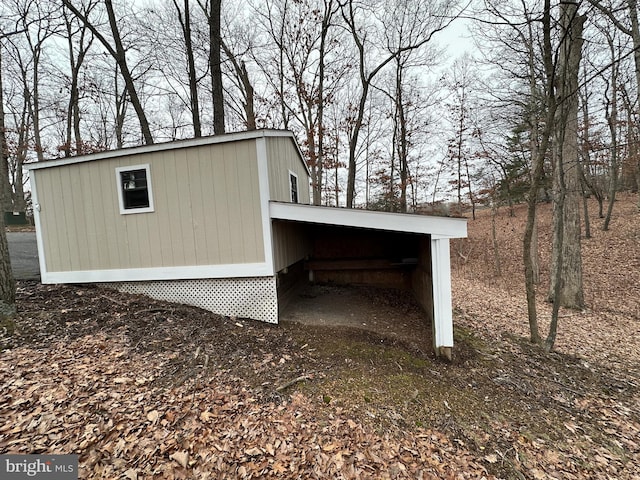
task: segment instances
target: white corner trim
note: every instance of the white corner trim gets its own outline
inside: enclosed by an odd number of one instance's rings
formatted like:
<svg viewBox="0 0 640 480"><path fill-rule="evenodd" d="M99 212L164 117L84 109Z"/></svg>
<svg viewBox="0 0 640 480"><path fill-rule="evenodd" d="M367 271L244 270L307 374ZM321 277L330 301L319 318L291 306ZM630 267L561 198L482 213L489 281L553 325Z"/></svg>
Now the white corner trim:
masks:
<svg viewBox="0 0 640 480"><path fill-rule="evenodd" d="M434 343L435 351L438 352L441 347L453 347L453 327L452 304L450 258L450 250L449 239L432 240L431 245L432 260L431 263L432 270L433 300L434 310L433 314L434 336Z"/></svg>
<svg viewBox="0 0 640 480"><path fill-rule="evenodd" d="M263 237L264 253L265 263L270 266L271 270L269 274L271 275L275 274L273 247L273 240L272 225L270 213L270 190L267 147L265 138L256 138L256 152L259 187L259 191L261 218Z"/></svg>
<svg viewBox="0 0 640 480"><path fill-rule="evenodd" d="M42 233L42 228L40 214L41 206L39 203L35 171L30 171L29 174L30 186L31 184L32 200L36 237L38 256L40 270L41 274L46 271L46 261L44 245L44 241Z"/></svg>
<svg viewBox="0 0 640 480"><path fill-rule="evenodd" d="M272 276L273 269L272 265L265 263L249 263L245 264L233 264L198 266L161 267L145 268L70 271L54 272L46 271L41 263L41 275L42 283L73 283L112 282L197 279L216 278L240 278L249 277Z"/></svg>

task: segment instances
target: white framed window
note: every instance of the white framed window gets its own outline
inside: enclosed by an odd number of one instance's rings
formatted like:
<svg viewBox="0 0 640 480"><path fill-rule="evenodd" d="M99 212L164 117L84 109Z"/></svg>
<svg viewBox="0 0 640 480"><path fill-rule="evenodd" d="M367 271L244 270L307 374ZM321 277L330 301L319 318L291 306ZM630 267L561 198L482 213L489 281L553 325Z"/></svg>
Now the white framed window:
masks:
<svg viewBox="0 0 640 480"><path fill-rule="evenodd" d="M293 172L289 170L289 177L290 195L290 199L292 203L299 203L298 188L298 176Z"/></svg>
<svg viewBox="0 0 640 480"><path fill-rule="evenodd" d="M136 165L116 168L115 172L117 185L120 213L122 214L145 213L154 211L153 197L151 183L150 166L147 164L143 165Z"/></svg>

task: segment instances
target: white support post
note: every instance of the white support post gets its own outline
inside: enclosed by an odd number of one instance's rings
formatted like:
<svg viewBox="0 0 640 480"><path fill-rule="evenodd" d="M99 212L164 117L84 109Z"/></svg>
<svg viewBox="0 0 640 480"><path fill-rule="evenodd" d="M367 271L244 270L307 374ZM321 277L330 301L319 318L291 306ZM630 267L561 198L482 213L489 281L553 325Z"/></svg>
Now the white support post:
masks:
<svg viewBox="0 0 640 480"><path fill-rule="evenodd" d="M437 355L442 355L451 360L452 349L453 345L453 326L451 284L450 253L450 246L448 238L442 238L436 239L432 238L431 243L431 260L433 291L433 324L434 348Z"/></svg>

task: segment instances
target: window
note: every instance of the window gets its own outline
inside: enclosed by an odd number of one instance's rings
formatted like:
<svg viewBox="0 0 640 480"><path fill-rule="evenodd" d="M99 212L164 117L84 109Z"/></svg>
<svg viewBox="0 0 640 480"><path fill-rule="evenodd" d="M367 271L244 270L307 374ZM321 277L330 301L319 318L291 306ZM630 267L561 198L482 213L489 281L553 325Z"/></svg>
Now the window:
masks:
<svg viewBox="0 0 640 480"><path fill-rule="evenodd" d="M151 187L150 169L148 165L139 165L135 166L116 168L116 177L119 193L120 214L141 213L150 212L154 211Z"/></svg>
<svg viewBox="0 0 640 480"><path fill-rule="evenodd" d="M290 198L292 203L298 203L298 179L297 175L290 171L289 174L290 194Z"/></svg>

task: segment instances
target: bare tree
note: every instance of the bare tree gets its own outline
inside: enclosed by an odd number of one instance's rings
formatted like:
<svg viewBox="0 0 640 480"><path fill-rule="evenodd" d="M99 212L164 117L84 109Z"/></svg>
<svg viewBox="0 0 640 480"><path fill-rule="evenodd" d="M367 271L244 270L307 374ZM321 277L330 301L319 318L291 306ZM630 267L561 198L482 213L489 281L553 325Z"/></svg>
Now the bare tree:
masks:
<svg viewBox="0 0 640 480"><path fill-rule="evenodd" d="M619 152L618 132L619 126L618 104L619 88L619 78L620 60L619 55L620 49L615 46L614 39L610 32L604 31L606 38L610 53L611 63L611 71L610 80L607 84L604 95L605 101L605 116L610 136L609 161L608 206L601 230L608 231L618 188Z"/></svg>
<svg viewBox="0 0 640 480"><path fill-rule="evenodd" d="M340 32L336 27L338 6L336 0L302 0L298 2L287 0L270 0L257 10L265 37L269 39L262 51L254 51L255 60L262 70L275 94L281 114L282 125L288 129L299 130L302 149L310 169L314 205L322 202L324 176L325 135L327 128L325 121L325 111L334 99L338 88L349 79L344 66L349 60L339 42Z"/></svg>
<svg viewBox="0 0 640 480"><path fill-rule="evenodd" d="M433 107L425 98L421 99L416 75L412 75L413 71L437 64L440 52L426 44L423 48L407 50L396 55L391 63L393 70L393 86L384 92L390 99L393 107L394 141L395 155L398 160L398 186L399 190L398 207L399 211L406 212L408 207L407 194L408 187L413 186L409 165L417 131L424 129L424 123L418 121L415 117L427 117L425 110L415 108L416 104L426 104ZM386 48L391 55L401 43L409 44L418 42L429 33L430 23L425 21L425 12L423 4L412 2L387 2L382 19Z"/></svg>
<svg viewBox="0 0 640 480"><path fill-rule="evenodd" d="M6 38L24 31L19 28L13 31L0 31L0 151L1 155L0 168L0 185L2 186L0 200L0 319L2 319L13 316L16 310L15 303L16 286L12 271L4 220L4 214L6 210L6 206L10 201L9 194L10 196L8 176L8 147L5 126L5 117L3 91L2 64L2 44Z"/></svg>
<svg viewBox="0 0 640 480"><path fill-rule="evenodd" d="M582 52L582 34L585 17L578 14L578 3L561 3L560 8L560 18L559 22L561 31L557 75L558 95L559 101L555 124L556 132L555 172L554 176L555 184L553 229L554 235L551 278L553 307L550 328L545 344L545 351L552 350L556 340L559 307L583 308L584 304L582 281L581 243L580 238L579 171L577 165L579 159L577 133L578 129L578 75Z"/></svg>
<svg viewBox="0 0 640 480"><path fill-rule="evenodd" d="M472 218L475 219L475 207L476 203L471 173L472 151L472 142L477 135L476 129L474 128L471 116L473 107L472 92L473 85L478 84L478 79L471 67L471 59L468 55L464 55L453 63L450 74L445 75L445 83L450 93L449 101L447 103L449 116L453 130L452 135L448 141L448 154L452 163L450 168L456 178L452 181L455 187L458 209L462 212L463 202L463 196L467 196L472 208Z"/></svg>
<svg viewBox="0 0 640 480"><path fill-rule="evenodd" d="M211 75L213 102L214 128L214 134L222 134L225 132L224 99L222 79L221 50L221 0L211 0L208 18L209 24L210 46L209 60Z"/></svg>
<svg viewBox="0 0 640 480"><path fill-rule="evenodd" d="M506 78L506 94L503 98L498 91L495 96L498 106L517 105L523 114L517 116L528 134L529 164L530 174L527 195L527 217L523 239L523 259L528 318L531 342L538 344L542 342L539 329L536 301L537 265L537 208L539 193L544 182L545 164L550 146L557 108L556 87L555 52L553 42L554 31L550 0L545 0L539 10L532 10L526 2L512 3L485 2L484 11L487 17L483 19L481 34L497 56L489 55L493 62ZM521 89L511 90L514 80L521 82ZM508 60L516 58L518 63Z"/></svg>
<svg viewBox="0 0 640 480"><path fill-rule="evenodd" d="M194 137L198 137L202 136L202 130L200 116L200 109L198 91L198 81L195 63L195 58L192 40L191 13L189 0L183 0L183 9L181 10L177 0L173 0L173 2L183 34L185 46L185 53L187 61L190 109L192 118L194 133Z"/></svg>
<svg viewBox="0 0 640 480"><path fill-rule="evenodd" d="M53 36L60 26L57 12L48 4L43 5L33 2L23 2L17 1L12 5L19 18L18 26L24 34L8 39L13 47L10 51L13 59L20 69L20 76L29 113L35 152L39 162L44 159L44 150L42 138L41 115L42 115L40 90L41 86L41 62L45 44L49 38Z"/></svg>
<svg viewBox="0 0 640 480"><path fill-rule="evenodd" d="M80 95L79 78L80 72L87 54L92 44L94 36L88 34L88 27L83 23L76 28L73 21L68 15L66 10L63 10L63 16L65 24L66 39L68 44L69 54L70 79L69 98L66 120L66 140L63 146L63 150L66 157L70 156L73 150L78 154L84 153L80 120ZM84 9L84 14L88 15L90 11L97 5L97 2L90 2ZM75 148L72 149L72 138L75 138ZM77 40L74 46L74 39L78 39Z"/></svg>
<svg viewBox="0 0 640 480"><path fill-rule="evenodd" d="M589 0L589 3L595 7L603 14L622 32L631 38L633 48L632 52L634 60L635 86L635 105L640 105L640 24L638 16L638 5L637 0L624 0L619 4L615 4L611 1L599 0ZM636 123L634 130L630 138L640 138L640 124ZM636 182L640 185L640 158L636 158L637 163L636 168ZM638 201L638 207L640 210L640 195Z"/></svg>
<svg viewBox="0 0 640 480"><path fill-rule="evenodd" d="M127 62L125 49L123 45L117 21L111 0L104 0L109 22L110 30L113 40L113 45L101 33L96 26L92 24L87 16L71 3L71 0L63 0L63 5L72 12L90 29L93 34L102 44L116 62L126 86L128 97L135 111L139 121L141 131L145 144L153 144L154 142L148 120L136 89L134 79L130 70Z"/></svg>
<svg viewBox="0 0 640 480"><path fill-rule="evenodd" d="M349 148L348 175L346 197L346 205L349 209L354 207L357 161L357 152L366 109L367 99L374 80L379 73L396 58L404 53L419 49L431 41L434 35L448 26L457 17L450 14L457 6L449 2L410 3L418 7L414 13L418 16L417 23L421 25L420 34L403 36L397 39L398 43L394 45L387 45L387 53L382 58L372 59L369 53L369 35L364 32L373 26L363 27L360 22L362 18L371 18L374 12L366 9L352 0L348 0L341 4L341 12L357 51L357 57L358 75L360 83L360 95L355 109L356 113L351 130ZM425 9L418 8L421 4Z"/></svg>
<svg viewBox="0 0 640 480"><path fill-rule="evenodd" d="M245 61L241 60L227 45L223 40L221 43L222 48L233 67L235 81L242 96L241 104L244 117L245 128L248 130L254 130L257 128L256 121L256 115L254 105L254 89Z"/></svg>

